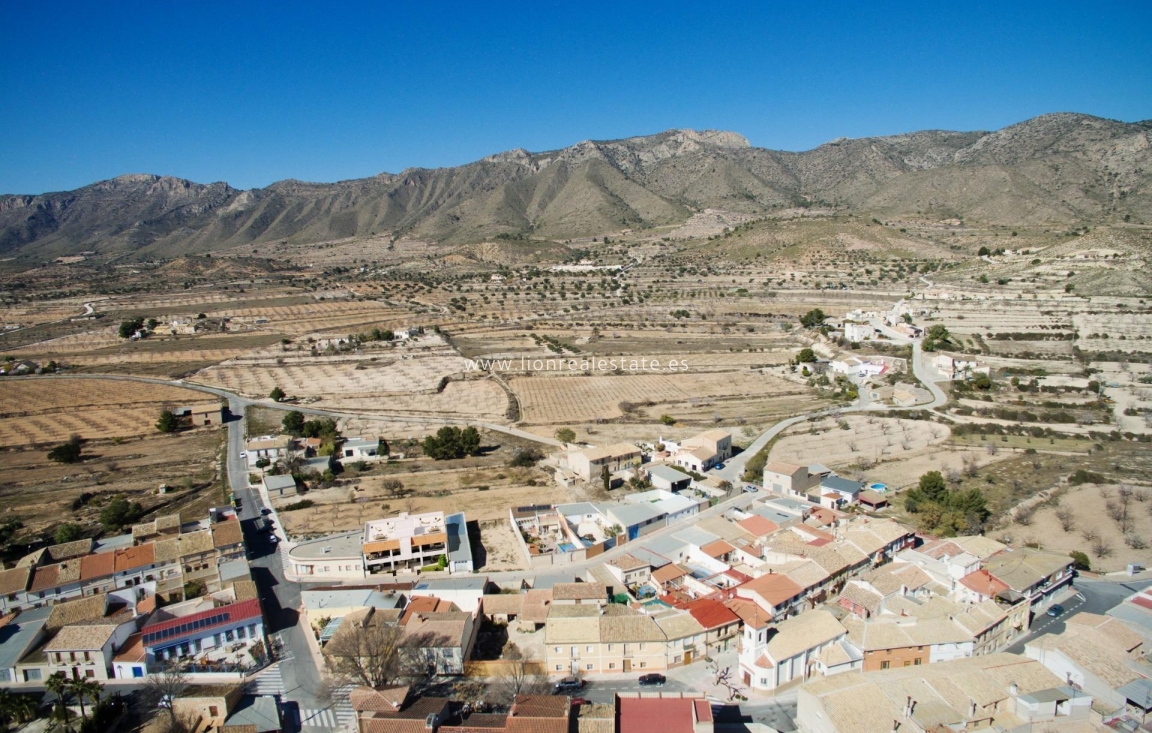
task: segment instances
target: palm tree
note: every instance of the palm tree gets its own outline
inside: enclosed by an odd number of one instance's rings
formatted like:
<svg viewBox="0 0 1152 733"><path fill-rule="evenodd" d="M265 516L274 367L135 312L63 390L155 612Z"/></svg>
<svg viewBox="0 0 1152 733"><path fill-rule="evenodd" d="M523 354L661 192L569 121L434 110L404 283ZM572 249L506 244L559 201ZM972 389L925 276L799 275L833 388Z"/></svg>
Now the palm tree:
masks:
<svg viewBox="0 0 1152 733"><path fill-rule="evenodd" d="M0 689L0 724L6 728L13 717L11 710L14 702L14 696L6 689Z"/></svg>
<svg viewBox="0 0 1152 733"><path fill-rule="evenodd" d="M85 698L90 699L93 703L97 703L104 686L95 680L83 679L75 679L67 682L67 690L78 699L81 711L81 716L86 719Z"/></svg>
<svg viewBox="0 0 1152 733"><path fill-rule="evenodd" d="M45 679L45 687L48 692L53 693L56 697L55 709L53 713L54 718L61 721L66 731L70 729L69 720L70 712L67 705L66 696L71 692L70 683L64 672L58 672Z"/></svg>
<svg viewBox="0 0 1152 733"><path fill-rule="evenodd" d="M28 695L13 695L9 705L5 707L5 714L11 717L18 723L23 723L35 719L37 707L36 702L32 696Z"/></svg>

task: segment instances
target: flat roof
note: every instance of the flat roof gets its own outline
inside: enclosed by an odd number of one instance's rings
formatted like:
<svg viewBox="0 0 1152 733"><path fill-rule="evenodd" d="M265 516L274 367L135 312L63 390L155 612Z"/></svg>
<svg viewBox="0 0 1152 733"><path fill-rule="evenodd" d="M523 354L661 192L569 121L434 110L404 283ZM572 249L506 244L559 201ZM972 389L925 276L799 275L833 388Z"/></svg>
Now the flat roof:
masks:
<svg viewBox="0 0 1152 733"><path fill-rule="evenodd" d="M278 489L295 488L296 484L295 479L290 475L264 475L263 482L266 488L271 489Z"/></svg>
<svg viewBox="0 0 1152 733"><path fill-rule="evenodd" d="M289 550L289 557L304 560L362 558L362 532L355 531L338 535L332 535L302 542Z"/></svg>
<svg viewBox="0 0 1152 733"><path fill-rule="evenodd" d="M691 476L678 470L666 465L661 464L650 467L648 471L651 476L660 478L673 483L692 480Z"/></svg>
<svg viewBox="0 0 1152 733"><path fill-rule="evenodd" d="M465 514L463 512L449 515L445 517L445 524L448 540L448 556L450 561L461 563L465 562L472 563L473 557L469 537L467 531Z"/></svg>
<svg viewBox="0 0 1152 733"><path fill-rule="evenodd" d="M434 578L417 582L414 590L428 591L445 590L470 590L483 591L487 584L487 576L471 576L456 578Z"/></svg>

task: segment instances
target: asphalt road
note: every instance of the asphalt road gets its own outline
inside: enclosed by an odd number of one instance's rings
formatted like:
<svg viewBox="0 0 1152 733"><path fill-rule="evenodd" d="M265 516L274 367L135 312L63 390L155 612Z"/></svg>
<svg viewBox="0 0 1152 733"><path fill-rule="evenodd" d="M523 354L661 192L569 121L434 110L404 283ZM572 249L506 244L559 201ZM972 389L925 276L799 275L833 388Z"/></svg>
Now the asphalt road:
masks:
<svg viewBox="0 0 1152 733"><path fill-rule="evenodd" d="M1023 655L1025 644L1047 634L1060 634L1065 630L1067 618L1079 612L1083 612L1103 615L1121 602L1130 595L1152 584L1152 580L1146 580L1129 583L1080 577L1075 580L1075 590L1079 592L1077 597L1061 603L1065 609L1064 615L1054 618L1047 616L1044 609L1033 619L1029 634L1018 639L1003 651Z"/></svg>

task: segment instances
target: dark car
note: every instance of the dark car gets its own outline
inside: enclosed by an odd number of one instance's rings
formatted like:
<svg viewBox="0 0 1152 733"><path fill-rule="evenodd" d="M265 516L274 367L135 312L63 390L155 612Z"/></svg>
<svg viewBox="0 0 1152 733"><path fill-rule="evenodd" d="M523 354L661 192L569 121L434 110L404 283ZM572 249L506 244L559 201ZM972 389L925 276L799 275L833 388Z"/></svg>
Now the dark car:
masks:
<svg viewBox="0 0 1152 733"><path fill-rule="evenodd" d="M272 510L271 509L266 507L262 507L260 510L260 514L266 516L271 514Z"/></svg>
<svg viewBox="0 0 1152 733"><path fill-rule="evenodd" d="M575 677L565 677L565 678L556 683L553 690L558 694L582 689L584 686L584 681Z"/></svg>
<svg viewBox="0 0 1152 733"><path fill-rule="evenodd" d="M639 684L642 686L652 686L665 684L666 678L664 675L656 673L642 675L639 679Z"/></svg>
<svg viewBox="0 0 1152 733"><path fill-rule="evenodd" d="M1059 604L1054 604L1047 609L1047 616L1055 618L1061 616L1065 610L1063 606Z"/></svg>

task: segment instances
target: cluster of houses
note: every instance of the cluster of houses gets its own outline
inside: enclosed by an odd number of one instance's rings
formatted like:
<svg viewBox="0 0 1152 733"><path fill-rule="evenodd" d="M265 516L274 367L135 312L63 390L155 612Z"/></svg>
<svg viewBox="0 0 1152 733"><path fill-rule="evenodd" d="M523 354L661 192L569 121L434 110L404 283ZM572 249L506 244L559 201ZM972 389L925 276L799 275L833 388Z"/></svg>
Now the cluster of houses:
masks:
<svg viewBox="0 0 1152 733"><path fill-rule="evenodd" d="M657 443L646 450L632 443L616 443L605 446L573 448L551 457L557 482L563 486L569 486L575 481L592 482L599 481L607 473L611 485L617 486L622 482L618 474L639 468L650 461L663 465L670 465L701 474L714 468L730 458L732 454L731 434L721 429L713 429L679 442L660 438Z"/></svg>
<svg viewBox="0 0 1152 733"><path fill-rule="evenodd" d="M395 516L366 522L363 530L321 537L296 544L286 553L285 577L298 582L321 582L337 580L360 580L381 573L408 574L430 567L452 573L471 573L474 569L472 545L464 513L448 514L438 511L418 514L402 512Z"/></svg>
<svg viewBox="0 0 1152 733"><path fill-rule="evenodd" d="M388 459L388 454L381 450L380 439L359 437L341 439L332 453L323 452L323 441L318 438L294 438L288 435L267 435L254 437L247 441L245 455L250 471L262 473L262 484L270 499L296 496L299 489L294 478L286 473L279 473L276 467L291 461L297 464L296 472L300 474L322 474L333 467L335 461L360 462L372 462Z"/></svg>
<svg viewBox="0 0 1152 733"><path fill-rule="evenodd" d="M240 523L231 507L212 510L204 520L183 523L179 515L167 515L133 526L130 533L101 540L86 539L36 550L0 574L0 682L35 682L62 671L67 677L102 680L142 678L161 665L178 662L194 673L237 672L258 665L264 654L264 633L260 602L249 570Z"/></svg>

